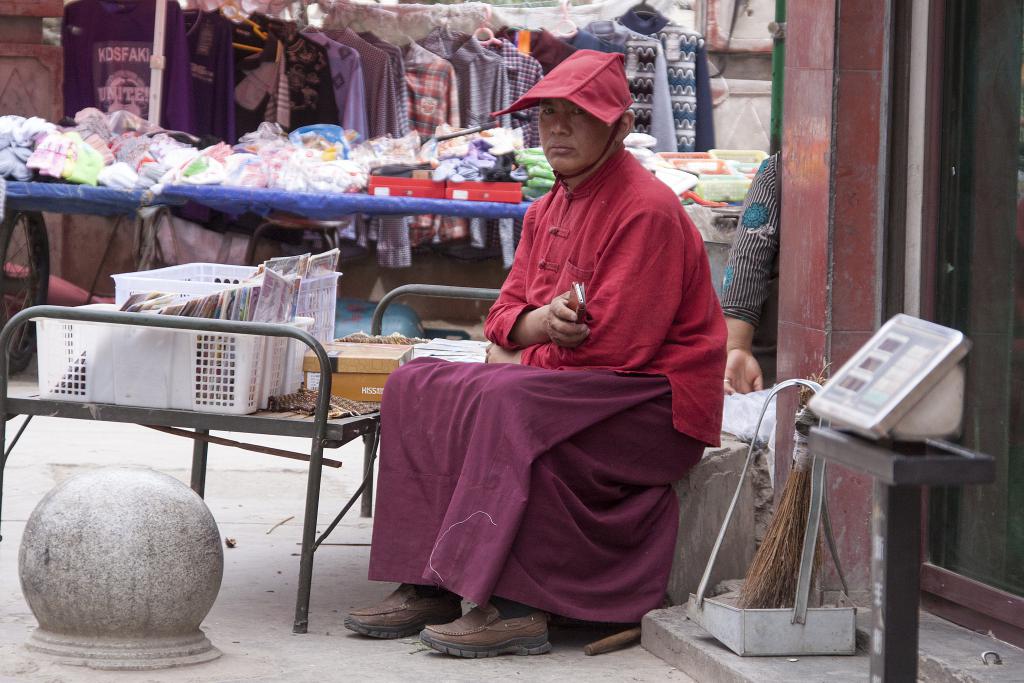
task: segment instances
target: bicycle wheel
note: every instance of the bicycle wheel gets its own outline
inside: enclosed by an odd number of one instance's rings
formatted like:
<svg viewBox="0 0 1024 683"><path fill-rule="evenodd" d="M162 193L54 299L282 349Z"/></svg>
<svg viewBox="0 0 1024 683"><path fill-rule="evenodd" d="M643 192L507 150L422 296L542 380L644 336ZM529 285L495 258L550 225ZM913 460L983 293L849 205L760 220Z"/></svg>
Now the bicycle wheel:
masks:
<svg viewBox="0 0 1024 683"><path fill-rule="evenodd" d="M0 226L0 263L4 264L0 276L0 323L5 324L18 312L25 308L46 303L48 289L49 267L49 245L44 221L40 213L10 212ZM10 374L20 372L27 367L35 351L35 325L31 322L22 326L12 339L8 356Z"/></svg>

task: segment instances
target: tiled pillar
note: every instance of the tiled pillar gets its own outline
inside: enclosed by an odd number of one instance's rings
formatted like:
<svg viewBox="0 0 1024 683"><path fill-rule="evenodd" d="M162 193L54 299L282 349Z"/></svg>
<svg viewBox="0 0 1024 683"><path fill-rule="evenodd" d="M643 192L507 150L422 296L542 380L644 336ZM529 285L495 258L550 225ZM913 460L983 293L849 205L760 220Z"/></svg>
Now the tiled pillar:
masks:
<svg viewBox="0 0 1024 683"><path fill-rule="evenodd" d="M63 76L61 47L43 44L42 22L45 17L62 17L63 0L0 0L0 115L38 116L53 121L59 120L63 114L62 91ZM63 218L48 214L47 220L51 257L51 273L59 276L63 250Z"/></svg>
<svg viewBox="0 0 1024 683"><path fill-rule="evenodd" d="M62 57L60 48L42 44L42 18L62 16L63 5L61 0L0 0L0 114L15 114L25 116L39 116L52 120L59 119L62 113Z"/></svg>
<svg viewBox="0 0 1024 683"><path fill-rule="evenodd" d="M838 0L834 2L792 3L788 9L784 113L780 277L779 378L812 377L827 367L836 369L869 337L878 324L876 308L880 296L879 221L881 187L877 175L880 153L880 132L886 124L881 118L883 22L884 13L878 6L856 0ZM828 497L839 553L852 591L863 598L870 578L869 551L870 479L836 466L829 467ZM790 424L796 401L795 392L780 402L779 455L776 459L777 495L788 472L792 430L781 425ZM826 590L839 587L830 571L825 578Z"/></svg>

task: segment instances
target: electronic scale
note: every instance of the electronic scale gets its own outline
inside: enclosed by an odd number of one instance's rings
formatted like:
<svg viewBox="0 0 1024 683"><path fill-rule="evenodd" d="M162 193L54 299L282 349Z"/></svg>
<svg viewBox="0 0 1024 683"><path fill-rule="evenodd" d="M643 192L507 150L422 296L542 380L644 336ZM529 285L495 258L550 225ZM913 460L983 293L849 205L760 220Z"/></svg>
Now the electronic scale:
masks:
<svg viewBox="0 0 1024 683"><path fill-rule="evenodd" d="M970 343L961 332L903 314L898 314L883 325L878 331L831 379L809 402L809 406L817 415L831 421L833 426L848 429L872 439L891 437L899 441L918 441L957 435L961 427L964 397L964 368L960 362L969 351Z"/></svg>

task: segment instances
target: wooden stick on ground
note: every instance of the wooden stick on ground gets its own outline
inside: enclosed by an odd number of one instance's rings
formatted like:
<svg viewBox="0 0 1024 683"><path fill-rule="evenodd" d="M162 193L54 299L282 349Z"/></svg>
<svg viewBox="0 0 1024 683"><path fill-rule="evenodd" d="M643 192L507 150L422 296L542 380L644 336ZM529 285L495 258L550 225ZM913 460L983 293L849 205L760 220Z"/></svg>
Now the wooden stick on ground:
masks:
<svg viewBox="0 0 1024 683"><path fill-rule="evenodd" d="M638 626L604 638L589 644L584 647L584 653L589 656L601 654L619 649L639 640L641 635L641 627Z"/></svg>

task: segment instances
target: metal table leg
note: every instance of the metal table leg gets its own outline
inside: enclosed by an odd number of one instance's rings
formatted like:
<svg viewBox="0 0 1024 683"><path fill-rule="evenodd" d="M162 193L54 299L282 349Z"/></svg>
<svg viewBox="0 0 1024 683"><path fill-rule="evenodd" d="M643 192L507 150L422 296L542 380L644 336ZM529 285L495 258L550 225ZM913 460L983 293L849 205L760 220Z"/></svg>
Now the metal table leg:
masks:
<svg viewBox="0 0 1024 683"><path fill-rule="evenodd" d="M208 442L198 439L193 439L193 451L191 475L191 487L194 492L202 498L204 498L206 474L207 468ZM209 430L196 429L195 434L209 435Z"/></svg>
<svg viewBox="0 0 1024 683"><path fill-rule="evenodd" d="M18 430L11 442L10 446L6 446L6 419L0 420L0 507L2 507L3 481L4 472L7 460L23 433L32 419L33 415L27 415ZM0 534L0 541L2 541L2 534Z"/></svg>
<svg viewBox="0 0 1024 683"><path fill-rule="evenodd" d="M872 527L873 627L871 642L871 681L905 682L912 683L917 680L919 614L921 491L919 486L891 486L877 479L874 483Z"/></svg>
<svg viewBox="0 0 1024 683"><path fill-rule="evenodd" d="M380 423L378 422L373 433L363 435L364 445L364 485L361 502L361 517L368 518L373 516L374 478L374 465L376 458L376 451L379 441L377 437L380 429Z"/></svg>
<svg viewBox="0 0 1024 683"><path fill-rule="evenodd" d="M292 632L299 634L306 634L308 627L308 616L311 587L313 560L321 479L321 468L323 453L323 440L314 438L309 465L300 562L300 570L295 619Z"/></svg>
<svg viewBox="0 0 1024 683"><path fill-rule="evenodd" d="M3 478L7 459L6 440L6 427L7 421L6 416L0 414L0 513L2 513L3 487L4 482ZM0 541L2 541L2 533L0 533ZM0 514L0 519L2 519L2 514Z"/></svg>

